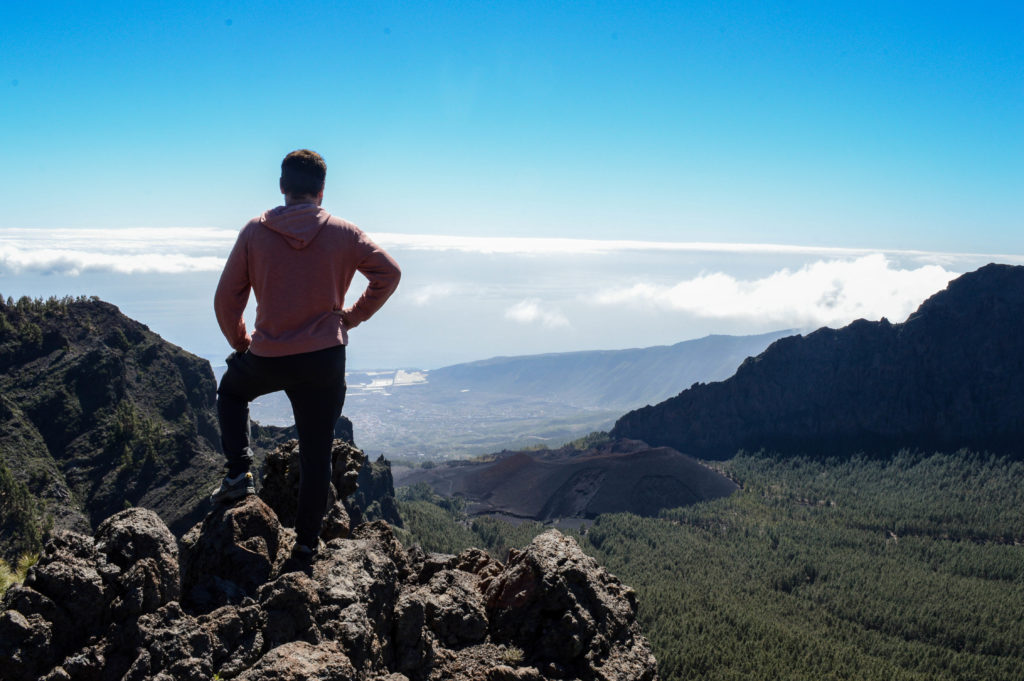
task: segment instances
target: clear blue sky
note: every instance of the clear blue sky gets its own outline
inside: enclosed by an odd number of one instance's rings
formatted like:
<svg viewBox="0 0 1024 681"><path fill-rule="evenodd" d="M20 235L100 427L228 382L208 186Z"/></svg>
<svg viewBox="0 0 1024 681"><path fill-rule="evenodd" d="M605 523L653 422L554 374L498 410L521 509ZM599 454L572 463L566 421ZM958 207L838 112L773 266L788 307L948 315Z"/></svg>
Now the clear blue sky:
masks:
<svg viewBox="0 0 1024 681"><path fill-rule="evenodd" d="M97 294L189 350L218 361L228 350L212 316L212 289L237 230L251 217L277 204L279 160L293 148L312 147L328 160L325 208L360 225L398 258L405 272L399 292L381 313L353 333L350 367L430 367L498 355L666 344L710 333L744 333L845 324L858 317L899 321L952 278L991 260L1024 264L1024 2L642 2L314 3L292 2L0 2L0 292L5 295Z"/></svg>
<svg viewBox="0 0 1024 681"><path fill-rule="evenodd" d="M4 2L0 8L0 156L1 227L208 226L233 229L277 202L276 173L282 154L304 145L322 152L329 165L326 207L373 232L756 242L871 248L1023 253L1024 244L1024 4L1017 2L689 2L306 3L302 2Z"/></svg>

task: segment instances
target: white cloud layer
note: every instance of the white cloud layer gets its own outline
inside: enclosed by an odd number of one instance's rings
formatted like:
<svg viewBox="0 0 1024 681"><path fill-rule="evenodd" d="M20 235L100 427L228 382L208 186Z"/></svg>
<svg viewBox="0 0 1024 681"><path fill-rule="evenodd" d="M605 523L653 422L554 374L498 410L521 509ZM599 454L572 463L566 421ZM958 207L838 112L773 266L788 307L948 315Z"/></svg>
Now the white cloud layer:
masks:
<svg viewBox="0 0 1024 681"><path fill-rule="evenodd" d="M199 227L160 228L72 229L0 228L0 268L9 272L59 273L73 275L88 271L123 273L179 273L219 271L237 235L237 230ZM561 255L596 256L629 253L675 253L771 256L794 256L806 258L854 259L876 254L879 250L772 244L676 242L545 238L456 236L386 233L373 233L374 240L392 251L447 252L484 255L527 256ZM987 262L1024 263L1024 256L944 253L927 251L893 250L885 254L905 260L947 267L963 259ZM438 286L418 294L424 301L455 292Z"/></svg>
<svg viewBox="0 0 1024 681"><path fill-rule="evenodd" d="M626 240L603 240L556 238L488 237L387 233L373 233L374 240L385 248L401 250L517 255L603 255L630 252L663 252L779 256L786 255L831 258L854 258L878 253L880 249L809 246L782 244L707 242L673 242ZM1024 263L1024 256L1007 254L950 253L921 250L888 250L884 253L923 262L942 265L964 259L1018 263Z"/></svg>
<svg viewBox="0 0 1024 681"><path fill-rule="evenodd" d="M850 260L817 261L795 270L783 269L763 278L744 281L722 272L704 274L669 286L640 282L624 289L600 291L594 299L597 303L607 305L642 306L691 314L703 318L732 319L748 319L794 327L840 326L859 318L875 320L886 317L893 321L903 321L925 298L941 289L958 274L937 265L928 265L913 269L898 269L883 254L873 254Z"/></svg>
<svg viewBox="0 0 1024 681"><path fill-rule="evenodd" d="M401 288L381 314L359 329L353 356L360 367L436 367L490 356L665 345L712 333L759 333L786 328L811 329L825 325L837 327L859 318L901 320L954 277L992 261L1024 265L1024 256L981 256L920 251L891 251L768 245L402 235L372 233L375 240L394 254L404 271ZM223 357L223 340L210 309L213 283L238 234L234 229L192 228L85 229L0 229L0 290L13 297L76 294L98 294L184 347L209 357ZM366 282L355 279L352 300Z"/></svg>
<svg viewBox="0 0 1024 681"><path fill-rule="evenodd" d="M569 327L569 321L557 308L553 308L538 299L527 299L516 303L507 309L505 313L506 318L523 324L540 324L547 328Z"/></svg>
<svg viewBox="0 0 1024 681"><path fill-rule="evenodd" d="M209 228L57 229L3 228L0 232L0 270L16 273L24 272L75 275L88 271L128 274L151 273L171 274L219 271L237 235L237 231Z"/></svg>

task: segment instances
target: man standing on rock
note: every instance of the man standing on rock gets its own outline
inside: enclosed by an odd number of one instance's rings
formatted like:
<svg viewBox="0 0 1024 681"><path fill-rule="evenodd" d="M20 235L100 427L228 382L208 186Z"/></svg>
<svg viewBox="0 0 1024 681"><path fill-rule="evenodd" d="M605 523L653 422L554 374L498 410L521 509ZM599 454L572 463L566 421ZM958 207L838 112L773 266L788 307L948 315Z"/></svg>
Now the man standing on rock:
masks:
<svg viewBox="0 0 1024 681"><path fill-rule="evenodd" d="M211 498L215 503L235 500L255 492L250 466L254 457L249 445L249 402L262 395L284 389L292 405L300 446L300 483L296 524L297 543L292 558L311 564L327 505L332 471L331 454L335 424L342 411L346 391L345 362L349 331L371 317L386 301L399 284L400 270L395 261L354 225L331 215L321 207L327 166L319 153L303 149L287 154L281 165L280 188L286 203L253 219L242 229L226 263L216 291L214 305L220 328L233 349L218 390L218 413L228 469L226 477ZM354 305L345 307L345 295L357 270L369 280L365 290ZM252 335L247 332L243 316L251 288L258 304Z"/></svg>

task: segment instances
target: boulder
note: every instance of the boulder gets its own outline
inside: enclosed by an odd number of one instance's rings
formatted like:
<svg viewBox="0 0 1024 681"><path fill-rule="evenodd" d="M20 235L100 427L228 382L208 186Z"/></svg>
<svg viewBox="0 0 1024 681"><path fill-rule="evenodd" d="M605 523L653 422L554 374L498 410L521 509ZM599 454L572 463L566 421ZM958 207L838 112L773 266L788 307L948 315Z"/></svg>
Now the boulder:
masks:
<svg viewBox="0 0 1024 681"><path fill-rule="evenodd" d="M265 655L250 669L238 677L240 681L335 681L339 679L357 679L357 673L355 668L338 645L330 642L317 646L299 641L283 644L274 648Z"/></svg>
<svg viewBox="0 0 1024 681"><path fill-rule="evenodd" d="M117 566L121 571L116 581L120 588L112 596L111 608L119 615L136 615L154 611L162 605L179 599L181 591L177 544L172 534L156 513L148 509L132 508L117 513L101 523L96 533L96 547L106 558L109 564Z"/></svg>
<svg viewBox="0 0 1024 681"><path fill-rule="evenodd" d="M491 581L485 595L493 639L513 644L527 652L527 660L557 664L583 679L599 679L603 660L614 657L628 678L640 681L657 678L656 663L636 623L636 594L581 551L579 545L554 529L536 537L524 552L511 552L505 569Z"/></svg>
<svg viewBox="0 0 1024 681"><path fill-rule="evenodd" d="M257 496L251 494L233 506L217 506L203 522L183 538L182 582L183 600L191 607L201 610L210 610L221 605L240 602L242 598L255 596L259 587L268 581L286 557L292 543L272 509Z"/></svg>

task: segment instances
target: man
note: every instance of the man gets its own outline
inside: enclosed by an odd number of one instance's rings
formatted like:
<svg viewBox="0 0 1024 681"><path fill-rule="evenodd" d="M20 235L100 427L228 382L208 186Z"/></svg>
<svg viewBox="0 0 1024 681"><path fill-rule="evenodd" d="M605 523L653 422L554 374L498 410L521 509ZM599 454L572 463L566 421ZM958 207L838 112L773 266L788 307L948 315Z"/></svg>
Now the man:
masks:
<svg viewBox="0 0 1024 681"><path fill-rule="evenodd" d="M331 453L335 424L342 411L346 389L344 377L348 332L371 317L386 301L399 284L400 270L395 261L355 226L330 214L321 207L327 166L320 155L304 148L286 155L281 166L280 188L286 203L251 220L240 233L226 263L215 294L215 310L219 325L233 350L218 389L217 408L228 469L226 478L212 496L214 502L233 501L255 492L250 467L254 458L249 443L249 402L261 395L284 389L292 405L300 446L300 484L296 522L296 545L291 558L310 565L317 549L319 532L326 512L332 468ZM356 270L367 276L368 285L354 305L345 307L345 296ZM255 294L258 308L251 336L242 317L251 289Z"/></svg>

